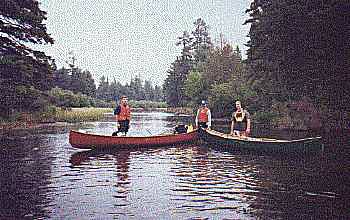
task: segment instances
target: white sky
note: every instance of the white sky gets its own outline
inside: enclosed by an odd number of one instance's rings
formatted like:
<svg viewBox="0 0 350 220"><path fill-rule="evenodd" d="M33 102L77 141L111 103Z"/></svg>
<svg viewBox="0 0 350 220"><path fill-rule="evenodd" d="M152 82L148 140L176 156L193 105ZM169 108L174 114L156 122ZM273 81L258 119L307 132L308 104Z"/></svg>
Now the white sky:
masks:
<svg viewBox="0 0 350 220"><path fill-rule="evenodd" d="M170 66L180 54L181 48L175 45L177 38L186 30L190 32L195 29L193 23L197 18L203 18L209 27L209 33L214 43L219 44L219 34L223 33L225 39L233 45L238 45L245 56L246 50L244 44L249 40L246 36L249 31L249 25L242 25L249 16L243 12L250 6L251 0L38 0L42 3L39 7L48 13L46 23L49 33L55 39L55 44L40 46L39 48L55 59L58 67L67 66L66 62L69 56L69 51L73 51L76 58L76 65L80 68L91 72L97 85L99 82L99 78L103 75L111 79L115 78L122 83L129 82L132 76L140 75L143 80L150 80L155 84L161 85L166 77Z"/></svg>

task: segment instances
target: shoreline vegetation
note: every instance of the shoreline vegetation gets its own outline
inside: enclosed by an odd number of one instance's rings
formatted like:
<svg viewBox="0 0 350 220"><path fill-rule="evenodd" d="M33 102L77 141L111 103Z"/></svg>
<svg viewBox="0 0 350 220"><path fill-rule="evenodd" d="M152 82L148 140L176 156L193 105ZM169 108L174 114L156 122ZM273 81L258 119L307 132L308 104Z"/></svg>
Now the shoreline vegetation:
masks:
<svg viewBox="0 0 350 220"><path fill-rule="evenodd" d="M101 108L91 107L73 108L69 108L49 107L46 112L36 113L23 112L14 114L11 118L5 120L5 119L0 120L0 130L23 129L33 129L41 127L41 125L54 124L63 125L61 124L84 122L89 122L102 120L106 118L106 114L113 114L113 108ZM174 113L176 115L188 115L193 116L192 108L186 108L182 107L178 108L169 108L163 107L159 108L155 107L136 107L131 110L135 112L152 111L158 111L170 113Z"/></svg>
<svg viewBox="0 0 350 220"><path fill-rule="evenodd" d="M14 114L9 120L0 120L0 129L2 132L6 131L15 130L38 129L55 126L60 127L65 127L71 124L83 122L89 122L105 120L107 116L105 115L113 115L113 108L98 108L94 107L74 108L62 108L50 106L46 112L36 113L31 113L25 112ZM310 121L310 116L307 114L301 115L294 112L276 117L272 121L259 120L264 113L258 112L252 115L254 123L260 127L264 127L272 129L311 131L331 132L333 131L340 132L343 130L347 131L349 128L346 124L346 114L344 114L343 124L339 123L331 123L331 120L327 126L322 126L322 118L313 119L318 123L315 127L315 122ZM145 112L156 111L170 113L177 115L187 115L195 118L195 115L193 109L188 107L169 107L155 108L137 106L136 108L132 108L132 111L139 112L147 111ZM221 117L217 118L213 117L213 122L219 124L230 123L230 117Z"/></svg>

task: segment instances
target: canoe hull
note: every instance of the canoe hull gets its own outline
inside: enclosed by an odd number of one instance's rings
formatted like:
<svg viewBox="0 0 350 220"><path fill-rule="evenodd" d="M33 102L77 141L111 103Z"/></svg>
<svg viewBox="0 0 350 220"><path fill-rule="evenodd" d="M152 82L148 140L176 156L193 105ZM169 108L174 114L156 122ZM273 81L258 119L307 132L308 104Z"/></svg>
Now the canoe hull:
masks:
<svg viewBox="0 0 350 220"><path fill-rule="evenodd" d="M295 140L281 140L262 138L243 138L233 137L229 135L214 131L201 130L199 133L200 138L211 146L211 147L224 149L227 150L241 150L254 151L283 153L284 152L319 152L323 151L323 145L321 137L308 138Z"/></svg>
<svg viewBox="0 0 350 220"><path fill-rule="evenodd" d="M119 136L121 137L113 136L108 136L102 135L92 134L71 130L69 136L69 142L72 147L82 149L96 149L119 148L125 148L144 147L163 146L179 144L186 143L191 143L199 139L197 130L193 131L189 133L181 134L167 135L163 135L144 137L127 137Z"/></svg>

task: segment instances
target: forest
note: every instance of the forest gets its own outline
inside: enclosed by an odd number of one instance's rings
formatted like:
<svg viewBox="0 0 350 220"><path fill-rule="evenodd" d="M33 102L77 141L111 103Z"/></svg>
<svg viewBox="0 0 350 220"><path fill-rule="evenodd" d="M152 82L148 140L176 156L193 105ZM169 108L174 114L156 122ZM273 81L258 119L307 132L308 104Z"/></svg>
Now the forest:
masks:
<svg viewBox="0 0 350 220"><path fill-rule="evenodd" d="M233 109L235 100L241 100L247 109L253 113L256 121L284 128L317 129L322 127L333 128L349 127L350 115L350 105L349 101L350 93L350 46L349 42L350 30L350 1L322 1L318 0L296 1L274 0L254 0L246 11L250 15L243 25L250 25L249 40L246 44L247 48L247 58L243 60L239 48L227 44L223 38L220 45L212 45L209 27L202 18L195 21L192 31L183 33L178 39L178 46L182 47L182 52L169 68L167 80L164 85L166 101L171 106L188 105L193 107L198 106L201 99L207 99L216 117L229 116Z"/></svg>
<svg viewBox="0 0 350 220"><path fill-rule="evenodd" d="M88 106L108 106L122 94L133 100L147 100L161 102L165 100L169 107L188 107L196 109L201 99L207 100L215 117L228 117L233 110L234 100L241 100L245 108L252 112L255 120L261 122L283 127L318 128L324 125L331 127L340 127L349 126L350 116L349 90L350 86L350 45L349 41L350 31L350 2L345 0L335 1L308 0L304 1L268 0L253 0L246 12L250 17L241 25L250 25L249 40L246 44L248 48L245 58L238 46L229 44L222 32L220 45L215 45L211 39L209 26L202 18L194 19L193 30L184 31L177 39L176 46L181 48L181 52L169 66L166 80L162 86L154 85L149 81L143 81L141 75L132 79L125 84L103 76L96 83L88 70L82 70L71 61L68 68L57 68L54 59L43 52L32 49L32 44L54 44L54 39L50 36L44 23L48 16L46 12L40 9L40 3L35 0L8 0L0 4L0 83L2 91L0 95L0 117L7 118L17 112L29 112L44 111L49 106L81 107Z"/></svg>

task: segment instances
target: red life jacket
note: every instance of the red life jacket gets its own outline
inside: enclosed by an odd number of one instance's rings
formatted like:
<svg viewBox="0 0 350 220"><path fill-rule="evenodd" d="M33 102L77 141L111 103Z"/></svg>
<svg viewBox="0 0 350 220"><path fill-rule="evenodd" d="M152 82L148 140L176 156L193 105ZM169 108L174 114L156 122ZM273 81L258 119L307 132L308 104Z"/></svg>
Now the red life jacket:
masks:
<svg viewBox="0 0 350 220"><path fill-rule="evenodd" d="M119 121L130 120L131 116L130 107L127 105L128 106L120 105L121 109L120 108L120 112L117 116L117 120Z"/></svg>
<svg viewBox="0 0 350 220"><path fill-rule="evenodd" d="M208 122L208 117L207 112L210 110L206 107L202 108L199 109L198 121L201 122Z"/></svg>

